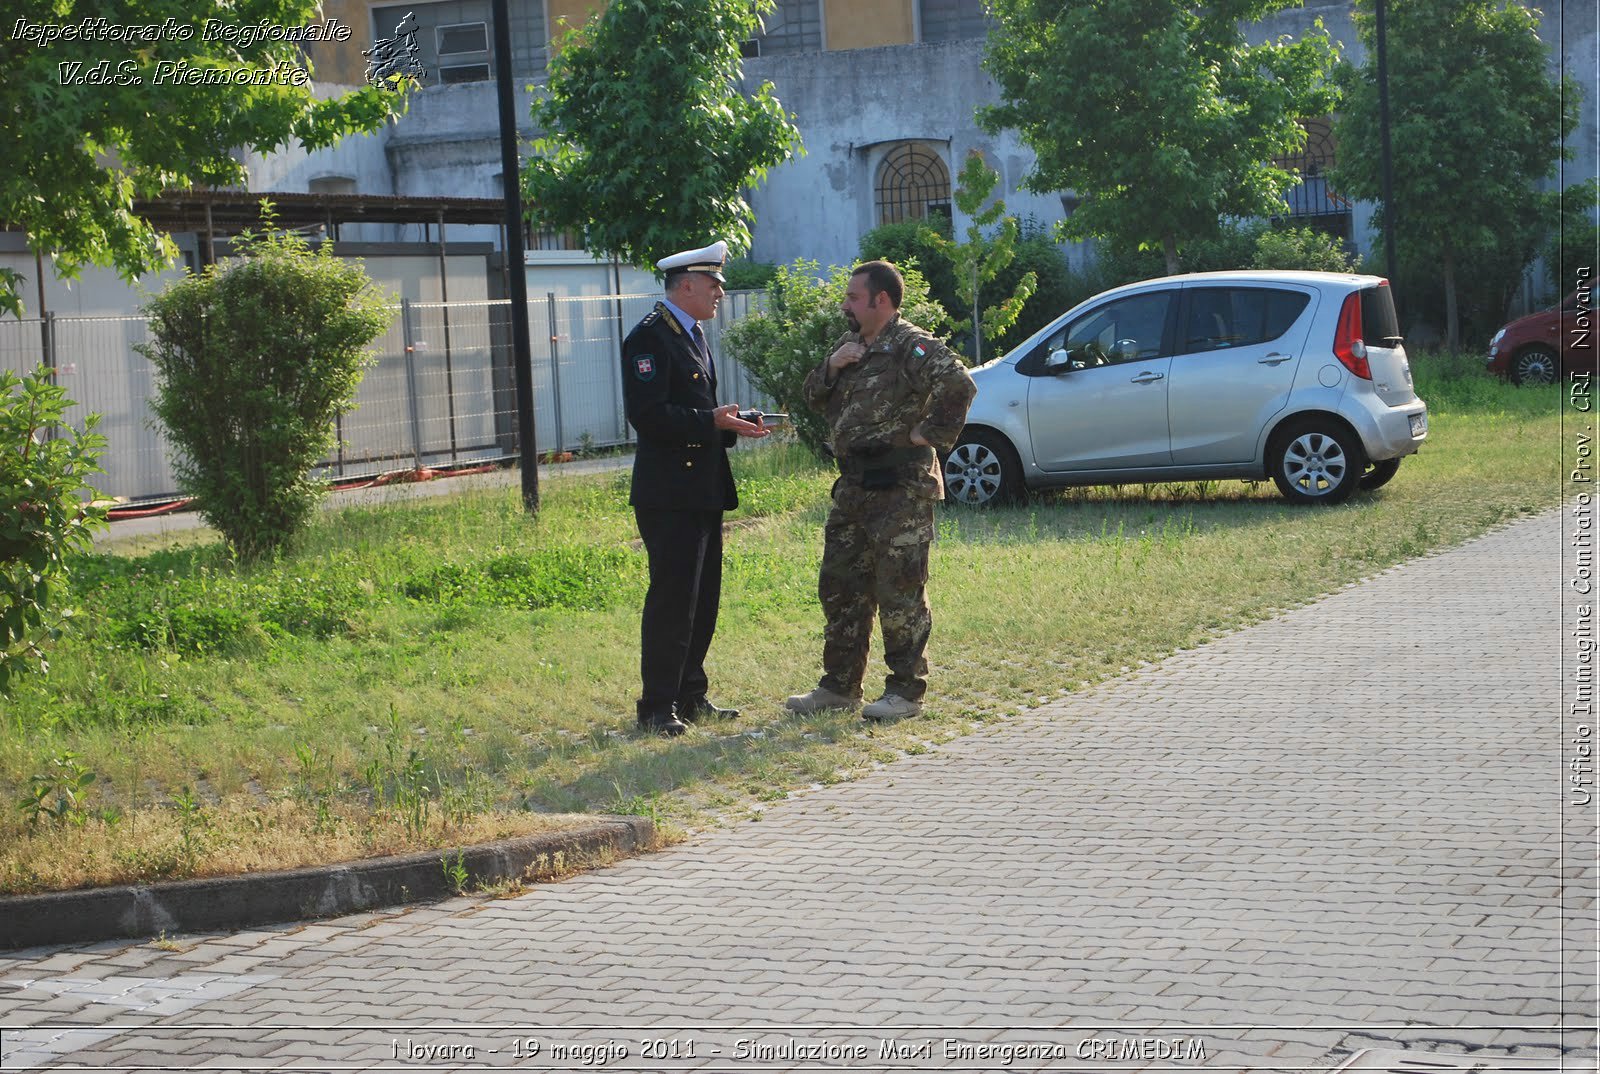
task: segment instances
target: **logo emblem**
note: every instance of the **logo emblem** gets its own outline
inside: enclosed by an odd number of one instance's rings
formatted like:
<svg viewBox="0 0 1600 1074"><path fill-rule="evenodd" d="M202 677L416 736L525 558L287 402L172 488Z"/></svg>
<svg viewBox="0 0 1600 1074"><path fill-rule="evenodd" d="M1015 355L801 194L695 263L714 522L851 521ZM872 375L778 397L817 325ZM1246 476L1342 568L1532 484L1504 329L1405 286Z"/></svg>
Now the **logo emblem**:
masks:
<svg viewBox="0 0 1600 1074"><path fill-rule="evenodd" d="M656 371L652 355L640 355L635 360L635 372L640 381L651 381L655 375Z"/></svg>
<svg viewBox="0 0 1600 1074"><path fill-rule="evenodd" d="M927 352L922 344L918 344L914 346L914 353L919 357L926 357Z"/></svg>

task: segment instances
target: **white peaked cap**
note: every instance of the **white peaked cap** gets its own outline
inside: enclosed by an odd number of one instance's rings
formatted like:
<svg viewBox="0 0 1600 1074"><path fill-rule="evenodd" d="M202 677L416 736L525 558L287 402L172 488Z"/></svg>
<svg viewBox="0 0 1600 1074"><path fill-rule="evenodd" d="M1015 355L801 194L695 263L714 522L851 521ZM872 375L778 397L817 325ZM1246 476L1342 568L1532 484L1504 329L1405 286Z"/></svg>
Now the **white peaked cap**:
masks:
<svg viewBox="0 0 1600 1074"><path fill-rule="evenodd" d="M722 271L727 258L728 247L726 241L719 241L703 248L676 253L656 261L656 268L664 273L671 274L682 272L701 272L711 275L720 282L725 282Z"/></svg>

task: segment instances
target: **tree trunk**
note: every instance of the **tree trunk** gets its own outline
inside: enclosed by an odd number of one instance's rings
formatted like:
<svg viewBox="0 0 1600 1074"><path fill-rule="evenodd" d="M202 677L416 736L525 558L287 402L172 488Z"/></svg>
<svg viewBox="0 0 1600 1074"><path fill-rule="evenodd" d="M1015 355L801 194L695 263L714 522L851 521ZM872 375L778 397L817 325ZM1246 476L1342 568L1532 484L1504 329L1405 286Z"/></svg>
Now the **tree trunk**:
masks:
<svg viewBox="0 0 1600 1074"><path fill-rule="evenodd" d="M1180 267L1175 236L1167 233L1163 238L1163 246L1166 263L1166 268L1168 275L1175 275L1179 273Z"/></svg>
<svg viewBox="0 0 1600 1074"><path fill-rule="evenodd" d="M1455 352L1459 347L1459 318L1458 301L1453 252L1447 248L1442 253L1442 268L1445 292L1446 344L1448 351Z"/></svg>

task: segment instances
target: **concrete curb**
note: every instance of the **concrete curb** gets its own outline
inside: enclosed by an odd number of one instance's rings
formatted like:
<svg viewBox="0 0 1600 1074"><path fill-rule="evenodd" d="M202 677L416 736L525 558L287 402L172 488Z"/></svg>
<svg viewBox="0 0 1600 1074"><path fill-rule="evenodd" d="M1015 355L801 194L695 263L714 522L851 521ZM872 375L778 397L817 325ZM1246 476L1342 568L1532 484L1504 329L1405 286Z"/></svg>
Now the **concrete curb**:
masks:
<svg viewBox="0 0 1600 1074"><path fill-rule="evenodd" d="M440 899L456 894L441 861L460 862L474 887L515 879L540 880L652 847L655 829L649 818L604 816L591 826L457 849L441 850L276 872L0 898L0 949L151 936L167 931L184 932L237 928L291 920L333 916L385 906Z"/></svg>

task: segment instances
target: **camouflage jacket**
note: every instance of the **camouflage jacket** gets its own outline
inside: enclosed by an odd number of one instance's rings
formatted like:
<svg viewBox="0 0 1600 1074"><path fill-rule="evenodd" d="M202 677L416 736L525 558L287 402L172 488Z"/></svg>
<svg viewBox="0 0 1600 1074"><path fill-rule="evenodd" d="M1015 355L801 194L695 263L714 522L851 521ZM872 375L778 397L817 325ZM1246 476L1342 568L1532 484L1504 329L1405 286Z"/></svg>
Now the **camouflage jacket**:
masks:
<svg viewBox="0 0 1600 1074"><path fill-rule="evenodd" d="M917 427L940 454L950 451L961 431L976 388L962 363L934 335L897 317L884 327L860 361L843 369L830 382L826 360L809 374L802 389L807 402L826 417L834 450L842 458L870 456L884 450L912 447L909 435ZM927 499L943 499L943 485L937 458L926 465L906 465L903 486ZM838 339L829 353L848 342L863 342L853 332Z"/></svg>

